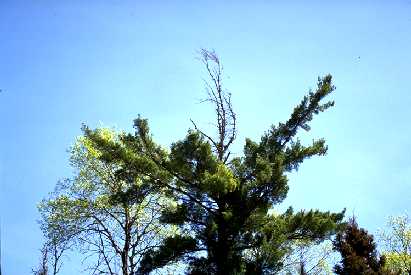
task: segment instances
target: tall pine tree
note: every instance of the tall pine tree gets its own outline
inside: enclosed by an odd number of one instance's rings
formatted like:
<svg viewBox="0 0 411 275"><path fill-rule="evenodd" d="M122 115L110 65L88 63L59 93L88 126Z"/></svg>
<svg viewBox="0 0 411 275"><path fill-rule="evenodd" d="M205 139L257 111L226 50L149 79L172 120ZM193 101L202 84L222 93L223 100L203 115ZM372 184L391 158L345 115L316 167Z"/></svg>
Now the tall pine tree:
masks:
<svg viewBox="0 0 411 275"><path fill-rule="evenodd" d="M206 100L214 105L216 113L217 136L203 132L193 121L194 129L190 130L184 139L173 143L170 150L166 150L154 142L146 120L139 117L134 124L136 132L123 137L123 147L103 140L90 129L85 128L85 134L92 140L102 153L101 159L107 162L118 161L123 163L117 172L118 176L131 178L143 175L146 182L150 182L152 188L164 192L176 201L164 210L161 218L162 222L179 226L179 233L172 237L165 239L160 247L147 251L140 263L139 274L145 274L174 262L183 262L188 264L188 274L261 274L274 273L281 269L283 256L287 254L296 240L306 240L319 242L340 230L343 213L333 213L314 210L296 212L291 208L281 214L271 214L270 209L284 200L289 189L287 175L298 168L306 158L326 155L327 147L323 139L315 140L309 145L303 145L296 136L300 130L310 131L309 123L314 116L334 105L332 101L321 103L334 90L331 74L319 79L316 90L308 94L295 108L286 122L273 126L257 142L246 138L243 157L231 158L230 147L235 140L237 131L236 116L231 103L231 96L222 88L222 67L216 53L205 50L201 50L201 59L211 80L206 84L208 96Z"/></svg>

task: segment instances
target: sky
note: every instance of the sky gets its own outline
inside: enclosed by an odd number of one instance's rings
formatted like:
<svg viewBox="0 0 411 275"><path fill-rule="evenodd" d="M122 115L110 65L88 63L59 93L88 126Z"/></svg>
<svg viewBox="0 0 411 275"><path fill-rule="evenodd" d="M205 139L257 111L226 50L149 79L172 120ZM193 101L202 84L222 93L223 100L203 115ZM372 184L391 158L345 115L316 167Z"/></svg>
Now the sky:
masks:
<svg viewBox="0 0 411 275"><path fill-rule="evenodd" d="M257 140L271 125L287 119L293 108L309 90L315 88L318 76L332 73L336 90L329 99L335 100L335 107L315 118L310 132L300 134L303 141L324 137L329 147L327 156L307 160L290 178L288 198L277 208L280 212L290 205L296 209L347 210L347 216L357 215L359 224L374 234L384 225L389 215L398 215L411 210L411 126L409 122L411 97L411 1L273 1L149 1L91 1L0 0L0 205L2 240L2 268L5 275L25 275L37 264L43 239L37 222L39 215L35 205L52 190L59 179L72 176L67 150L81 132L81 125L113 127L120 130L132 131L132 121L139 114L149 119L154 138L165 147L184 136L190 126L190 117L206 128L214 120L212 107L198 102L205 96L203 81L206 75L201 63L196 58L200 48L215 49L224 65L224 85L232 93L234 108L238 116L239 135L233 149L236 156L240 156L245 137ZM69 258L60 275L81 274L77 259Z"/></svg>

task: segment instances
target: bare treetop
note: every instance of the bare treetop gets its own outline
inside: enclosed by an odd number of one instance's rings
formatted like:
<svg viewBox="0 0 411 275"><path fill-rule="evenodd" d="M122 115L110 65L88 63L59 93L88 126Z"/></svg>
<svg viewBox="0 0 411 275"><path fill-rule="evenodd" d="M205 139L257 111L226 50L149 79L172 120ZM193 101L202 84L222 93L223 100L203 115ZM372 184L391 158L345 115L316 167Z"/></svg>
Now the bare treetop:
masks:
<svg viewBox="0 0 411 275"><path fill-rule="evenodd" d="M223 68L217 55L214 50L201 49L199 52L200 56L199 59L204 65L210 78L210 81L205 80L205 89L208 97L200 102L210 102L214 105L217 118L217 137L211 137L198 128L196 124L191 120L196 130L198 131L209 140L213 146L219 160L226 163L230 155L229 146L232 144L236 137L237 132L236 123L236 115L232 108L231 93L227 92L222 86L222 82Z"/></svg>

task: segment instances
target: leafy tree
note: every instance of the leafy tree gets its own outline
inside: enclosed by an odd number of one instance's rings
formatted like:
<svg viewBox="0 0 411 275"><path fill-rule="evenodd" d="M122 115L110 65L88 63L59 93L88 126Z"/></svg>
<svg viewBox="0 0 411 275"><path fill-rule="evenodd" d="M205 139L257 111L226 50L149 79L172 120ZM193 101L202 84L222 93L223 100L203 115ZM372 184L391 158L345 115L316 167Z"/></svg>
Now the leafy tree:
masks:
<svg viewBox="0 0 411 275"><path fill-rule="evenodd" d="M56 190L51 196L40 203L39 207L42 217L41 224L47 243L47 251L52 258L53 270L57 273L61 265L61 256L67 249L78 248L84 256L84 260L88 259L89 267L92 274L134 274L143 252L152 247L159 244L163 235L170 231L166 228L158 224L159 210L161 203L168 203L162 197L160 192L155 193L151 192L145 180L144 176L127 174L124 169L119 172L123 167L123 163L119 162L106 163L99 159L101 153L89 138L83 136L78 138L71 150L70 162L75 171L75 178L63 180L57 185ZM123 147L122 134L105 128L96 129L95 133L104 141L116 146Z"/></svg>
<svg viewBox="0 0 411 275"><path fill-rule="evenodd" d="M401 274L411 274L411 225L410 220L407 214L403 215L389 218L388 225L389 229L386 231L380 231L380 239L382 240L385 250L383 254L386 259L386 265L388 269Z"/></svg>
<svg viewBox="0 0 411 275"><path fill-rule="evenodd" d="M165 239L158 248L148 250L140 263L138 274L145 274L174 262L182 261L188 264L188 274L262 274L278 272L282 268L284 256L288 254L296 240L320 241L340 230L343 213L322 212L317 210L295 211L290 207L286 212L279 215L270 214L269 210L283 201L286 197L289 189L287 175L297 169L304 160L317 155L321 156L326 154L327 148L323 139L316 140L310 145L303 145L297 137L297 133L301 130L310 131L309 123L315 115L333 106L333 102L322 103L323 99L334 90L330 75L320 78L316 90L309 93L296 107L287 121L271 127L258 142L246 138L243 157L231 158L230 147L235 140L237 131L236 116L231 103L231 96L222 86L222 66L216 53L205 50L201 50L201 59L211 80L206 85L208 97L204 100L211 103L215 106L217 134L215 137L204 132L193 121L194 129L190 130L185 138L172 144L171 149L167 150L155 143L149 130L147 119L137 118L134 123L136 132L122 137L124 148L102 138L92 130L85 128L85 135L96 144L101 154L99 158L107 163L124 163L124 168L128 173L143 174L154 188L167 190L167 194L176 201L176 205L163 209L161 219L163 223L176 225L180 228L179 234Z"/></svg>
<svg viewBox="0 0 411 275"><path fill-rule="evenodd" d="M384 257L379 257L377 253L376 246L372 235L368 234L366 230L359 228L355 218L351 218L344 232L337 234L334 244L334 249L341 254L342 260L334 268L335 273L345 275L365 274L369 275L386 274L390 274L385 272L384 271L384 267L385 261Z"/></svg>

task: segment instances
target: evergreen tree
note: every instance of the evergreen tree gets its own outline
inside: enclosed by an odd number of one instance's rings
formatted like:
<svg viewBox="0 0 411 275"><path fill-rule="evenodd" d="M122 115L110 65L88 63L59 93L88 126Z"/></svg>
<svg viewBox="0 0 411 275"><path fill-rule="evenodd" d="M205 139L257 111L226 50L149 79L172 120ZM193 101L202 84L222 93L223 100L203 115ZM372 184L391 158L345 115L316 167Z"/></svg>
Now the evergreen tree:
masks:
<svg viewBox="0 0 411 275"><path fill-rule="evenodd" d="M352 218L344 232L338 234L334 242L334 247L341 255L342 259L340 263L335 266L334 270L336 274L347 275L367 274L368 275L387 274L389 273L383 271L385 262L384 257L378 257L376 249L376 245L372 236L365 230L358 227L355 218Z"/></svg>
<svg viewBox="0 0 411 275"><path fill-rule="evenodd" d="M327 148L323 139L316 140L310 145L304 146L296 136L300 129L310 131L309 123L315 115L333 106L334 102L321 103L334 89L330 74L318 79L317 89L304 97L294 110L287 121L271 127L258 142L246 139L243 156L234 158L230 157L230 146L235 139L237 131L236 116L231 105L231 95L222 88L222 67L218 58L214 52L202 50L201 57L211 80L207 85L208 101L215 105L216 115L217 136L206 134L193 121L194 127L183 140L173 143L170 150L166 150L154 142L146 120L139 117L134 124L136 132L123 137L124 148L100 138L93 130L85 128L85 133L102 152L100 158L107 162L119 162L123 164L115 174L122 175L144 175L145 182L150 182L153 188L165 190L176 202L163 210L161 222L174 225L180 227L177 235L165 239L158 249L148 249L140 263L139 274L147 274L156 269L178 261L188 264L188 274L261 274L274 273L281 269L283 257L288 253L297 239L318 242L340 230L343 213L332 213L315 210L295 212L291 207L284 213L276 215L269 212L270 209L284 200L289 189L287 175L298 168L305 159L326 154Z"/></svg>

